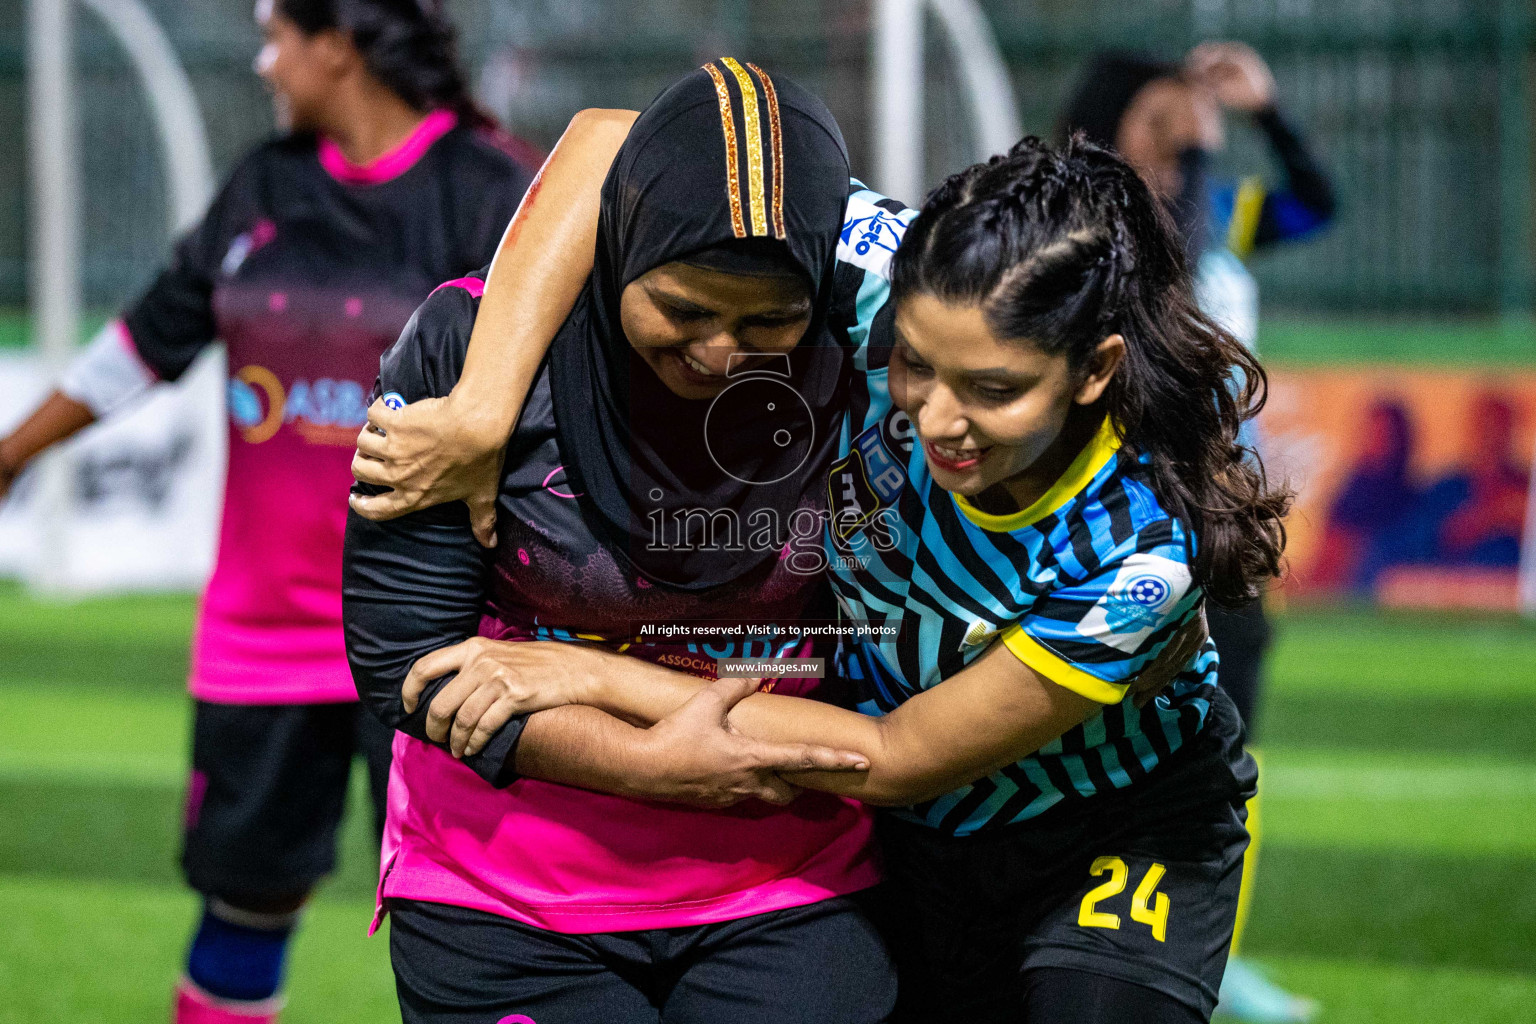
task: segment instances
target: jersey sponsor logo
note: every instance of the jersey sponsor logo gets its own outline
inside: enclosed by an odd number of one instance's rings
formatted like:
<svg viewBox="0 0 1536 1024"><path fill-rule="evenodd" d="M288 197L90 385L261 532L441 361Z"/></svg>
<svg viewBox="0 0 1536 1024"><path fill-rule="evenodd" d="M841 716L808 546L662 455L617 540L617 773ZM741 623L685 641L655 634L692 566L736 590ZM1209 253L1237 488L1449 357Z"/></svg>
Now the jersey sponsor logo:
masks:
<svg viewBox="0 0 1536 1024"><path fill-rule="evenodd" d="M1191 575L1187 565L1155 554L1138 552L1125 559L1102 596L1075 627L1079 634L1128 653L1136 652L1149 635L1166 622L1190 587Z"/></svg>
<svg viewBox="0 0 1536 1024"><path fill-rule="evenodd" d="M870 426L853 440L849 454L833 464L828 473L829 501L832 512L832 529L837 540L847 542L872 523L882 510L895 504L908 479L903 464L893 457L887 445L885 428L890 420L888 416L885 422Z"/></svg>
<svg viewBox="0 0 1536 1024"><path fill-rule="evenodd" d="M230 417L241 436L248 443L257 444L267 441L284 425L291 425L310 443L343 446L354 446L357 432L367 422L367 390L357 381L330 378L298 379L286 387L272 370L258 365L248 365L235 372L229 380L227 392Z"/></svg>
<svg viewBox="0 0 1536 1024"><path fill-rule="evenodd" d="M227 401L230 417L247 443L258 444L270 439L282 425L285 408L286 394L281 381L269 369L253 365L240 368L230 379L228 384Z"/></svg>
<svg viewBox="0 0 1536 1024"><path fill-rule="evenodd" d="M386 408L397 411L405 407L407 403L399 393L391 391L386 393L381 396L381 400Z"/></svg>
<svg viewBox="0 0 1536 1024"><path fill-rule="evenodd" d="M849 200L837 253L838 260L858 266L888 279L890 261L901 241L907 225L895 214L855 194Z"/></svg>

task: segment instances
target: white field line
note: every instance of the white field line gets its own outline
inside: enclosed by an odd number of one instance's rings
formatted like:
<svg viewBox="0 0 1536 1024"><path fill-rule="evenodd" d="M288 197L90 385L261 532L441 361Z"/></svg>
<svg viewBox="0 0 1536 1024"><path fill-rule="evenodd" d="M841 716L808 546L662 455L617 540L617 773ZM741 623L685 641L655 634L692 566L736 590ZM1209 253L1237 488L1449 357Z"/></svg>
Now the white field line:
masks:
<svg viewBox="0 0 1536 1024"><path fill-rule="evenodd" d="M1432 802L1461 799L1536 800L1536 766L1523 764L1421 766L1417 765L1290 766L1267 759L1260 778L1266 799L1323 799L1342 802L1354 800L1372 801Z"/></svg>

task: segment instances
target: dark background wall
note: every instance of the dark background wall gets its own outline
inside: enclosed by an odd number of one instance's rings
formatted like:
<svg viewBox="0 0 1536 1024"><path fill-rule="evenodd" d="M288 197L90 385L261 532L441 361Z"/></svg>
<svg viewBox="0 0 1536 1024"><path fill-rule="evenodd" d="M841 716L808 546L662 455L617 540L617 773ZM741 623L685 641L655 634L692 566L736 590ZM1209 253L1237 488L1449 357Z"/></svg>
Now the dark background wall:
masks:
<svg viewBox="0 0 1536 1024"><path fill-rule="evenodd" d="M1171 58L1200 38L1229 36L1253 43L1274 66L1285 106L1311 134L1339 177L1344 216L1326 239L1260 260L1255 266L1269 306L1308 310L1484 312L1522 310L1529 290L1529 3L1521 0L1027 0L984 0L1011 68L1027 131L1046 133L1086 54L1104 46L1137 46ZM870 171L867 0L452 0L466 58L489 105L516 131L547 147L573 111L585 106L641 106L676 75L721 52L736 52L798 78L822 92L843 125L857 169ZM147 281L165 252L163 175L145 105L121 52L88 12L77 17L80 120L86 202L83 218L86 302L103 307L121 301ZM220 174L272 127L266 99L249 66L259 41L245 0L147 0L170 34L197 87ZM25 303L26 182L23 0L0 0L0 274L0 306ZM926 171L930 182L970 161L972 143L954 71L930 42ZM1247 173L1265 168L1263 149L1246 125L1233 123L1223 169Z"/></svg>

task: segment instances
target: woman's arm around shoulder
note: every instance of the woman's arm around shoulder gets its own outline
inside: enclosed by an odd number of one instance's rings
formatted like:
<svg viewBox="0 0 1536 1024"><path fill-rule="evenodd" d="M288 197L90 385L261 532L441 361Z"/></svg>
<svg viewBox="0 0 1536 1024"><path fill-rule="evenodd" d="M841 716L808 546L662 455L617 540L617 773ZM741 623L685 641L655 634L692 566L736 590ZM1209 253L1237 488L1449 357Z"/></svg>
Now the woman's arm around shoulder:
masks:
<svg viewBox="0 0 1536 1024"><path fill-rule="evenodd" d="M486 546L494 546L494 493L505 444L547 349L576 302L593 266L601 185L637 114L630 110L588 110L579 112L533 182L507 228L489 272L458 383L448 393L398 409L376 401L369 411L369 423L360 434L353 472L359 482L375 485L373 493L354 493L350 506L367 519L384 520L445 502L466 501L476 537Z"/></svg>

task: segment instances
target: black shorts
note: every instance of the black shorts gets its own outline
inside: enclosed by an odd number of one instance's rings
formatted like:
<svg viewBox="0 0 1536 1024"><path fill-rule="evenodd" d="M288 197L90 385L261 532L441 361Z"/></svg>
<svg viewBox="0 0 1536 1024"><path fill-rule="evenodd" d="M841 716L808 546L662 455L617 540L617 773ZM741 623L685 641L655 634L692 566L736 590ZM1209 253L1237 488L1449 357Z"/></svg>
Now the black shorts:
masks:
<svg viewBox="0 0 1536 1024"><path fill-rule="evenodd" d="M354 756L362 752L368 763L376 829L382 829L392 733L357 704L235 705L196 701L182 864L188 883L195 889L239 905L304 895L335 866L337 831L342 815Z"/></svg>
<svg viewBox="0 0 1536 1024"><path fill-rule="evenodd" d="M390 900L390 943L403 1024L831 1024L877 1024L888 1019L895 997L895 976L879 935L859 909L856 897L835 899L733 921L703 926L575 936L542 930L491 914L448 905L406 900Z"/></svg>
<svg viewBox="0 0 1536 1024"><path fill-rule="evenodd" d="M1208 1020L1216 1002L1237 909L1243 855L1247 847L1246 802L1254 787L1257 769L1236 738L1236 713L1229 701L1213 701L1213 724L1185 752L1129 791L1061 807L1034 820L963 838L943 835L928 827L883 814L880 829L888 876L877 918L896 960L902 989L896 1021L1022 1024L1030 972L1043 967L1085 972L1153 989ZM1221 741L1211 734L1219 729L1231 737Z"/></svg>

